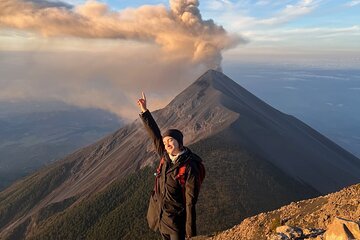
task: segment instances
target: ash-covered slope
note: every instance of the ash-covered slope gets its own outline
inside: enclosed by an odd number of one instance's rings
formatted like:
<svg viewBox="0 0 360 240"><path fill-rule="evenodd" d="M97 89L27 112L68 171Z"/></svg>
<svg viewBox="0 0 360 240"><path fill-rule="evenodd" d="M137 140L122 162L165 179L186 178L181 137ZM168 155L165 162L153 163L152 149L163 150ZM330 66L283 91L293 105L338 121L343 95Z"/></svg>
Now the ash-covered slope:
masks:
<svg viewBox="0 0 360 240"><path fill-rule="evenodd" d="M223 106L239 115L236 121L227 129L232 138L249 151L255 153L273 164L295 179L300 181L313 187L321 193L326 193L338 190L343 187L360 182L360 160L293 116L283 114L262 101L221 73L213 71L207 77L207 82L211 82L214 89L221 92L221 102Z"/></svg>
<svg viewBox="0 0 360 240"><path fill-rule="evenodd" d="M289 201L306 198L318 194L314 189L324 193L359 181L360 173L358 159L343 150L309 127L292 117L281 113L257 98L220 72L209 70L163 109L154 112L154 117L162 129L179 128L184 132L185 142L204 158L208 174L199 201L199 223L207 227L199 227L202 232L219 230L239 219L266 210L274 209ZM121 191L126 191L126 199L138 196L128 204L138 203L144 208L148 195L138 191L145 186L135 178L128 179L129 174L139 174L145 179L152 179L149 172L144 172L143 167L152 164L156 158L151 143L144 130L140 121L136 120L113 134L90 146L76 152L64 159L16 183L4 191L0 193L0 236L22 236L18 238L37 236L57 236L61 231L65 238L79 234L70 231L81 232L82 236L95 236L94 234L116 232L115 220L132 213L128 213ZM222 220L214 223L217 216L226 212L234 213L232 221ZM75 217L80 221L72 231L73 224L69 224ZM138 219L144 217L141 211L134 215ZM117 225L124 225L131 218L126 218ZM113 203L104 206L103 202ZM140 186L133 189L128 186ZM98 207L94 214L95 205Z"/></svg>
<svg viewBox="0 0 360 240"><path fill-rule="evenodd" d="M92 145L82 149L57 162L14 184L0 193L0 227L3 233L11 230L42 209L52 204L62 202L68 199L77 199L74 204L104 189L114 181L135 172L145 166L153 163L157 157L139 119ZM213 95L213 90L201 84L194 83L174 100L175 104L171 103L163 109L153 113L162 128L181 128L186 135L185 144L189 144L219 131L232 123L237 118L236 114L222 107L217 96ZM210 110L208 104L212 103Z"/></svg>

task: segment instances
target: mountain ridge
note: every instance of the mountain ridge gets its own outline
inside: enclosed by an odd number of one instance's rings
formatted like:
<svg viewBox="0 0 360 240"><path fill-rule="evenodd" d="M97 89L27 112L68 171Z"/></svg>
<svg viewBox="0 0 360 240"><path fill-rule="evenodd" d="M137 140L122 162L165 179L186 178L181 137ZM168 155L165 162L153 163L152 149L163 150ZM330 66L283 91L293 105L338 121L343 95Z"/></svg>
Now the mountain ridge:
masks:
<svg viewBox="0 0 360 240"><path fill-rule="evenodd" d="M226 240L231 239L235 240L268 239L283 239L274 237L277 227L284 226L292 226L292 228L299 228L311 230L312 229L319 233L318 235L322 235L332 222L339 218L359 222L360 218L360 183L343 188L339 191L311 199L293 202L276 210L259 214L245 219L240 223L225 231L209 238L202 237L201 239L216 240ZM340 235L331 237L328 239L343 239ZM357 234L360 234L359 228ZM315 238L319 240L324 238Z"/></svg>
<svg viewBox="0 0 360 240"><path fill-rule="evenodd" d="M359 159L343 149L330 140L326 138L309 126L290 115L285 114L275 109L252 94L222 73L210 69L195 82L208 80L215 89L223 93L220 100L224 107L236 114L238 118L230 124L234 127L234 131L238 131L240 136L247 137L243 144L254 152L262 152L267 158L271 158L271 162L292 176L310 185L314 184L317 190L324 193L330 192L355 182L354 180L346 182L348 184L340 184L345 181L344 176L352 176L352 179L359 179L360 169L360 163ZM318 178L318 171L324 167L319 162L332 166L332 174L327 175L341 180L333 183L336 187L328 186L328 180ZM282 147L289 141L295 142L286 158L290 159L291 152L296 151L301 158L297 156L296 161L290 161L291 164L286 164L286 159L276 153L284 155L285 148ZM306 148L312 152L313 157L310 157L294 147L296 145ZM320 143L316 149L315 147L306 143L312 139ZM326 159L332 159L332 155L336 155L340 161L329 161ZM273 144L276 139L285 138L282 143L277 143ZM270 132L263 125L274 131L277 136ZM309 168L310 172L305 173L300 171ZM263 136L254 138L259 132ZM328 158L321 156L322 154L326 154ZM318 169L311 172L312 167ZM298 137L303 134L303 139ZM322 151L316 150L322 147ZM261 145L255 148L254 145ZM272 149L279 149L276 152ZM256 119L256 123L252 122Z"/></svg>

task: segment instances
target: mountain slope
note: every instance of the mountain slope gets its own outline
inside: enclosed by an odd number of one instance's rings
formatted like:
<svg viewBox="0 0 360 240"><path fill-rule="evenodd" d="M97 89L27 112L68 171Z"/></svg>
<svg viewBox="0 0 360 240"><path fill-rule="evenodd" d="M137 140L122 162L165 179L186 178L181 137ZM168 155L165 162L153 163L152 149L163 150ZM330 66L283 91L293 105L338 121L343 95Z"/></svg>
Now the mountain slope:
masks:
<svg viewBox="0 0 360 240"><path fill-rule="evenodd" d="M260 212L273 209L292 201L307 198L345 186L360 180L360 169L359 160L301 122L274 109L257 98L221 73L209 70L163 109L154 112L154 117L162 129L179 128L184 132L185 143L204 159L208 174L198 202L199 230L203 233L224 229L244 218ZM136 120L113 134L92 145L82 149L17 183L0 193L0 237L23 238L50 239L60 233L66 234L66 238L71 239L81 235L89 239L98 239L95 233L103 232L127 239L143 239L144 233L150 240L153 235L147 230L138 236L133 224L141 218L140 229L147 229L144 220L148 193L142 189L151 189L153 179L151 168L157 157L140 121ZM139 206L139 212L126 208L127 204ZM141 183L136 177L129 181L134 174L144 177ZM129 226L119 232L117 226ZM74 216L85 221L73 222ZM229 215L228 219L220 218L224 213ZM336 179L332 179L339 173L344 175ZM128 181L136 188L126 185ZM108 206L102 202L112 202Z"/></svg>
<svg viewBox="0 0 360 240"><path fill-rule="evenodd" d="M122 125L116 116L107 112L96 109L85 109L71 106L56 102L47 103L31 102L19 102L9 103L0 101L0 191L14 181L31 173L43 166L53 162L58 159L67 155L77 149L87 145L114 131Z"/></svg>
<svg viewBox="0 0 360 240"><path fill-rule="evenodd" d="M317 193L287 176L280 171L266 162L259 159L234 145L216 146L224 140L222 134L216 137L211 137L189 146L203 156L210 152L206 159L207 177L203 183L197 209L199 233L207 233L221 230L237 224L239 220L266 210L273 209L296 199L301 199L305 196L313 196ZM123 179L119 179L102 191L67 208L72 203L78 199L71 199L55 204L51 204L42 209L24 222L28 228L30 222L37 227L26 233L28 239L74 239L79 236L83 239L159 239L147 227L145 216L147 206L148 194L152 188L154 168L145 168ZM21 225L10 234L9 239L14 239L13 235L20 234ZM258 169L255 171L249 171L249 169ZM226 167L220 166L226 163Z"/></svg>
<svg viewBox="0 0 360 240"><path fill-rule="evenodd" d="M215 72L211 76L214 88L223 93L221 101L225 107L239 114L238 118L230 127L233 134L233 138L240 142L245 148L257 153L294 178L312 186L322 193L334 191L359 181L360 179L360 160L302 122L291 116L283 114L260 100L221 73Z"/></svg>

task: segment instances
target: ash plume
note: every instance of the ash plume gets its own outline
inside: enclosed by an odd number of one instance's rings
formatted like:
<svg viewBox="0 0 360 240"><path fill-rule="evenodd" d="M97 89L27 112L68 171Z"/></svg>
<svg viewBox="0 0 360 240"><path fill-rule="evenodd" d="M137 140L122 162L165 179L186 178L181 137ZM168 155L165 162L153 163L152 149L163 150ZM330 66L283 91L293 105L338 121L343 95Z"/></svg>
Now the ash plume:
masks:
<svg viewBox="0 0 360 240"><path fill-rule="evenodd" d="M0 47L0 101L26 100L46 101L50 100L61 101L78 106L99 108L110 111L129 121L138 116L136 101L141 91L145 91L151 103L149 107L153 110L163 107L177 94L209 68L221 70L221 51L231 48L244 41L241 37L227 33L223 27L215 24L213 20L203 20L198 7L200 2L193 0L170 0L170 9L162 5L151 6L147 5L136 8L129 8L119 11L113 11L106 4L95 1L89 1L82 5L74 6L57 1L35 0L0 0L0 35L7 31L10 38L14 32L14 41L8 41L7 47L16 45L15 51L1 51L5 45ZM23 33L25 37L17 39Z"/></svg>
<svg viewBox="0 0 360 240"><path fill-rule="evenodd" d="M198 7L200 2L196 0L170 0L170 10L162 5L151 6L145 5L138 8L128 8L121 11L113 11L106 4L95 1L89 1L84 4L71 8L60 2L46 4L46 0L35 0L31 1L19 0L1 0L0 5L0 28L12 28L36 32L46 37L69 37L123 39L156 43L167 54L173 58L179 58L196 63L204 64L208 68L220 70L221 66L221 51L235 46L244 40L240 36L228 34L223 27L217 25L211 20L203 20Z"/></svg>

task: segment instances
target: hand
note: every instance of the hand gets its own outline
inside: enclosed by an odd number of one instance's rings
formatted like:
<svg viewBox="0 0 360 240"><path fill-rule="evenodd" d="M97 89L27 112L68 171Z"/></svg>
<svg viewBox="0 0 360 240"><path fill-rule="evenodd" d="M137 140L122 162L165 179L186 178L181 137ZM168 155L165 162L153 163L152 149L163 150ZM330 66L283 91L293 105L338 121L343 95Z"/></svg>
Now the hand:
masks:
<svg viewBox="0 0 360 240"><path fill-rule="evenodd" d="M142 98L138 99L137 103L141 110L141 112L143 112L147 111L146 102L146 97L143 91L142 93Z"/></svg>

